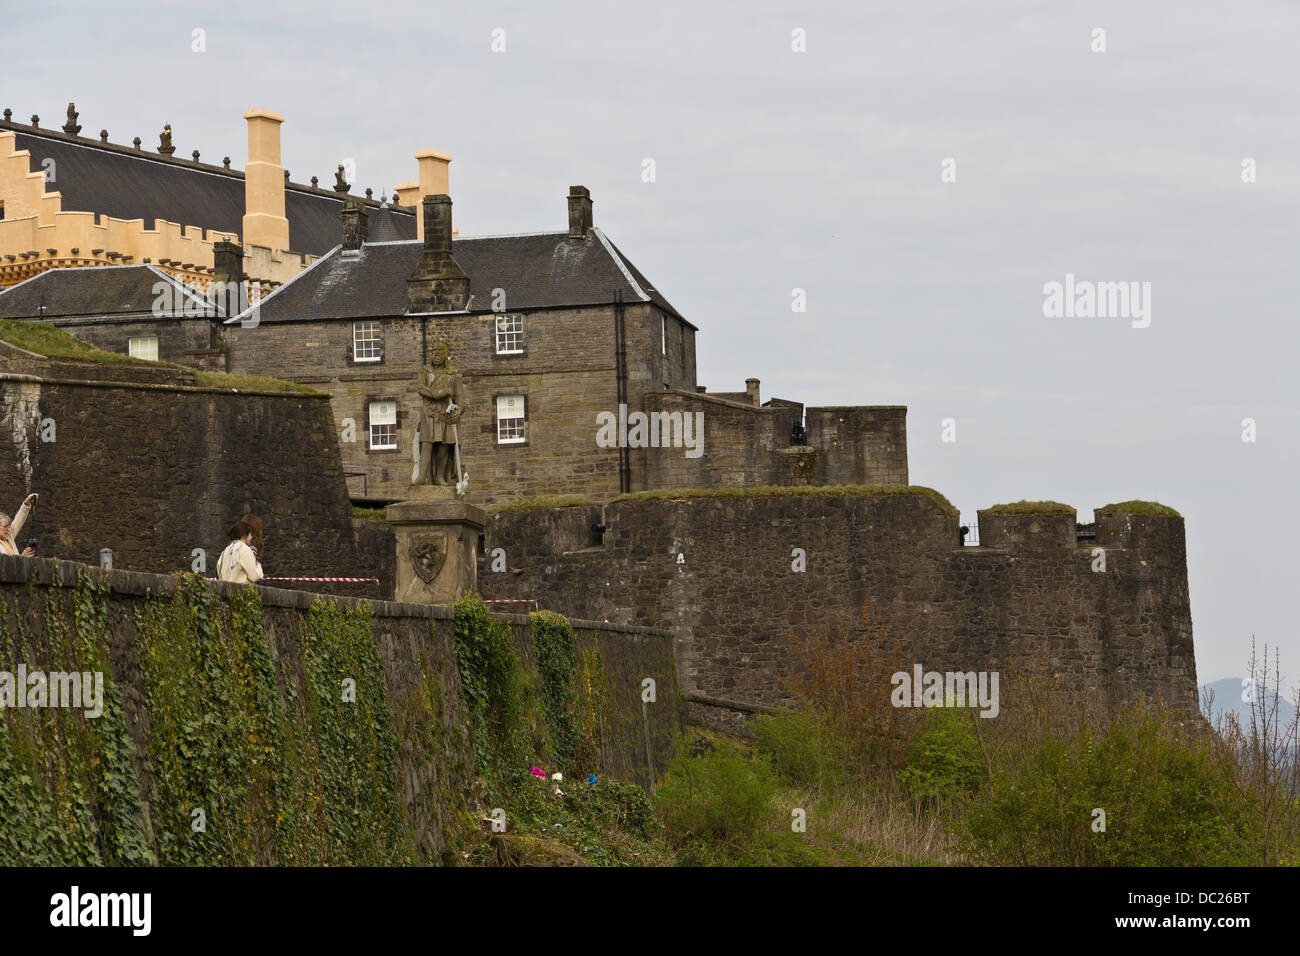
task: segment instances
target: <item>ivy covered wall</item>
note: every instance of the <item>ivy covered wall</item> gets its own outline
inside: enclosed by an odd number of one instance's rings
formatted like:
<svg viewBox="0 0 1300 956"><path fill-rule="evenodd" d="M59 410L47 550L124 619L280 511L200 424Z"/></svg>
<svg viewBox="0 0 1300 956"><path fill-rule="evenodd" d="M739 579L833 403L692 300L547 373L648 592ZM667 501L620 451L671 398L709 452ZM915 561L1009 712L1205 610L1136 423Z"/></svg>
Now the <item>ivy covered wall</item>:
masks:
<svg viewBox="0 0 1300 956"><path fill-rule="evenodd" d="M181 864L390 865L461 862L460 847L479 826L492 789L538 765L614 775L647 785L666 764L678 717L671 642L666 635L571 623L557 615L495 618L474 598L454 610L214 584L194 575L168 577L93 569L73 563L0 557L0 671L102 673L102 715L91 718L83 708L7 706L0 710L0 852L8 861L36 865ZM641 672L656 680L656 703L641 703Z"/></svg>

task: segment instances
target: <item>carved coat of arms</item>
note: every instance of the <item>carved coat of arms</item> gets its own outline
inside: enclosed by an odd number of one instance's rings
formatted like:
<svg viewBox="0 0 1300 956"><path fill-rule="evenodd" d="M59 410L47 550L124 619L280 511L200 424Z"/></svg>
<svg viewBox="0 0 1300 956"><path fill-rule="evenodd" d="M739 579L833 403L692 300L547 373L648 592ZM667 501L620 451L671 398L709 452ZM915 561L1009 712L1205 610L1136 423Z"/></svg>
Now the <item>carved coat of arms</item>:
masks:
<svg viewBox="0 0 1300 956"><path fill-rule="evenodd" d="M408 554L415 575L426 584L430 584L443 568L448 552L448 536L445 532L415 536L411 539Z"/></svg>

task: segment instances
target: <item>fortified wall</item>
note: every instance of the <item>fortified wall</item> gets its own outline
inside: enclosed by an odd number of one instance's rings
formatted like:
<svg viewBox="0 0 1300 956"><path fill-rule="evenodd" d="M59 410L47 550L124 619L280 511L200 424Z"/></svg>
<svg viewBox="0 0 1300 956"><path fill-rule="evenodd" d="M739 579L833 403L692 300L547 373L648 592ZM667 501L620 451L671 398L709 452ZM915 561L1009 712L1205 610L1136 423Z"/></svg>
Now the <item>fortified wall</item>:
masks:
<svg viewBox="0 0 1300 956"><path fill-rule="evenodd" d="M223 530L249 511L263 518L266 550L262 561L267 576L313 576L380 577L380 560L357 544L328 397L307 392L277 392L201 386L194 372L141 362L54 361L0 342L0 424L7 452L0 461L0 509L14 515L28 492L40 493L33 517L19 534L20 544L35 536L39 555L98 564L101 549L112 549L115 568L158 573L197 570L195 548L203 551L207 575L215 576L216 560L228 542ZM381 586L303 583L305 589L370 597L392 594L391 570Z"/></svg>
<svg viewBox="0 0 1300 956"><path fill-rule="evenodd" d="M455 862L456 828L482 826L473 816L475 745L458 669L451 607L338 598L330 609L319 596L301 592L94 568L70 562L0 556L0 671L104 673L101 714L83 719L81 710L0 707L0 766L7 776L0 845L34 864L374 864ZM594 693L599 703L598 765L581 769L647 786L664 771L681 724L670 634L573 620L575 654L590 662L581 693ZM500 614L527 679L540 680L532 656L531 618ZM656 703L642 704L642 680L656 680ZM204 811L205 830L193 829L195 807ZM352 701L341 691L345 677L354 680ZM57 788L58 808L48 805Z"/></svg>
<svg viewBox="0 0 1300 956"><path fill-rule="evenodd" d="M704 423L704 454L693 458L677 450L660 447L634 449L632 456L633 487L637 490L685 488L730 488L796 485L908 484L905 406L810 407L806 409L806 431L800 444L791 443L797 427L804 424L805 408L801 403L774 399L758 407L739 394L724 396L676 389L644 393L641 407L672 416L695 416Z"/></svg>
<svg viewBox="0 0 1300 956"><path fill-rule="evenodd" d="M937 671L999 671L1005 696L1011 671L1043 670L1089 705L1110 709L1147 697L1195 711L1196 683L1182 518L1142 514L1099 514L1095 539L1079 540L1074 514L981 514L981 547L962 547L955 508L926 488L886 494L870 488L772 489L626 496L606 505L498 512L489 519L479 571L479 590L488 598L534 598L547 608L580 617L671 629L676 634L682 689L697 702L696 719L727 722L739 710L781 703L793 663L789 636L825 634L848 641L862 639L864 611L872 634L893 644L907 664ZM1105 554L1105 571L1095 570L1097 548Z"/></svg>

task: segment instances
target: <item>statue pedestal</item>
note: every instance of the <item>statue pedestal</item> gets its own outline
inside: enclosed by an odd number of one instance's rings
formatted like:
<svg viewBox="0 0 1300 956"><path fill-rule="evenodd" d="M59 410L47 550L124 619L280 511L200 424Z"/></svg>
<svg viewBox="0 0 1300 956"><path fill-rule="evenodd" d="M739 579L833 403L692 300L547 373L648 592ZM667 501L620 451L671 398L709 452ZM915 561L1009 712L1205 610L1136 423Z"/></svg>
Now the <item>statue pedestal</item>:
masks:
<svg viewBox="0 0 1300 956"><path fill-rule="evenodd" d="M453 489L446 486L416 486L411 488L412 498L387 506L387 521L394 531L396 542L396 580L395 601L432 604L450 604L476 589L478 536L485 526L486 515L483 509L466 503L456 497Z"/></svg>

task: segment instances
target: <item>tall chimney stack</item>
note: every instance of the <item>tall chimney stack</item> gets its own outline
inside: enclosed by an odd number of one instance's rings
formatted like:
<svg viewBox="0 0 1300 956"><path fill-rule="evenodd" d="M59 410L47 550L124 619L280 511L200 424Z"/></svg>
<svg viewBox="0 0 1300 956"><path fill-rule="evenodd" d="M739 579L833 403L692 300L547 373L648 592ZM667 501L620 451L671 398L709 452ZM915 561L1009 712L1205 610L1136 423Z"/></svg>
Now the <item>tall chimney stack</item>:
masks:
<svg viewBox="0 0 1300 956"><path fill-rule="evenodd" d="M245 171L245 213L242 226L244 245L259 245L275 250L289 250L289 225L285 212L285 174L281 162L280 127L284 120L280 114L264 109L251 109L242 117L247 121L249 158Z"/></svg>
<svg viewBox="0 0 1300 956"><path fill-rule="evenodd" d="M588 188L580 185L570 186L568 201L569 225L569 240L576 242L586 240L592 228L593 223L592 202Z"/></svg>
<svg viewBox="0 0 1300 956"><path fill-rule="evenodd" d="M452 255L452 201L447 194L424 196L422 203L423 254L415 271L408 279L408 311L413 313L459 311L466 307L469 297L469 278Z"/></svg>
<svg viewBox="0 0 1300 956"><path fill-rule="evenodd" d="M448 196L450 192L449 185L449 166L452 160L448 154L427 148L414 154L418 165L418 185L417 198L414 203L418 210L426 197L441 195ZM424 239L424 218L421 214L417 219L417 238Z"/></svg>
<svg viewBox="0 0 1300 956"><path fill-rule="evenodd" d="M342 233L341 242L343 254L357 254L366 240L368 231L368 215L361 200L355 197L348 197L343 204L341 215L342 221Z"/></svg>

